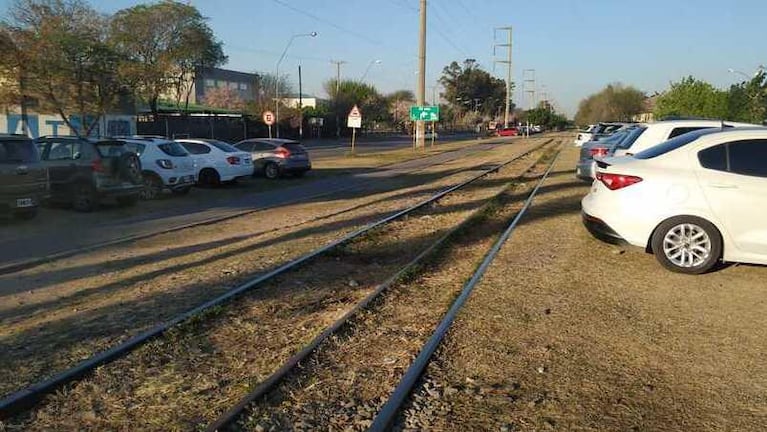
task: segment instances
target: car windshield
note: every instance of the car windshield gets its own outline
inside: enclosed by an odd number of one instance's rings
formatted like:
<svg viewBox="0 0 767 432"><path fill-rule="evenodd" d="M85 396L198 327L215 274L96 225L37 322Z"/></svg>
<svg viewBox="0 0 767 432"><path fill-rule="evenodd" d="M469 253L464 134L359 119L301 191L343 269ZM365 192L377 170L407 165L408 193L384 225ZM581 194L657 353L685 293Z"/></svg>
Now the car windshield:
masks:
<svg viewBox="0 0 767 432"><path fill-rule="evenodd" d="M684 134L640 152L632 156L637 159L651 159L665 154L680 148L696 140L702 136L722 131L720 128L708 128L695 131Z"/></svg>
<svg viewBox="0 0 767 432"><path fill-rule="evenodd" d="M175 142L168 142L158 145L159 149L166 154L173 157L179 157L188 156L189 154L179 143Z"/></svg>
<svg viewBox="0 0 767 432"><path fill-rule="evenodd" d="M241 151L232 145L222 141L214 140L209 140L205 142L217 148L222 151L229 153L239 152Z"/></svg>
<svg viewBox="0 0 767 432"><path fill-rule="evenodd" d="M33 142L34 141L21 139L20 140L0 141L0 163L19 163L34 162L39 160L39 153Z"/></svg>

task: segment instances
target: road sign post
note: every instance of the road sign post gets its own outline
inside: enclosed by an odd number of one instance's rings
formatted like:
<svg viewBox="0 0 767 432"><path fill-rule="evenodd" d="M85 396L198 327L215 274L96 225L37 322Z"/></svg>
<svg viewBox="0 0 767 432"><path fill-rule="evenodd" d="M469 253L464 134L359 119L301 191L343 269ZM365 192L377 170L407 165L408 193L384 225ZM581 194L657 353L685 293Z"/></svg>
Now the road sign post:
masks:
<svg viewBox="0 0 767 432"><path fill-rule="evenodd" d="M352 128L351 153L353 156L355 153L356 129L361 128L362 120L362 115L357 105L354 105L348 116L347 121L347 127Z"/></svg>
<svg viewBox="0 0 767 432"><path fill-rule="evenodd" d="M270 111L267 111L263 113L262 118L264 122L268 126L269 130L269 137L271 140L272 136L272 126L275 122L275 117L274 113Z"/></svg>

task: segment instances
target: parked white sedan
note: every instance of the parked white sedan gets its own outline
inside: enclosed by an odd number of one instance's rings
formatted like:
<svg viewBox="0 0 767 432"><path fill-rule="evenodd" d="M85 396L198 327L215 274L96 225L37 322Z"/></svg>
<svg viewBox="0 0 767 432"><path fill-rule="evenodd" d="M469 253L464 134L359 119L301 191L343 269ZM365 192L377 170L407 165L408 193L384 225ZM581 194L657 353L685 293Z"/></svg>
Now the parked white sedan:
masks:
<svg viewBox="0 0 767 432"><path fill-rule="evenodd" d="M742 128L738 129L706 129L682 135L630 157L612 157L598 162L597 179L582 204L584 226L596 237L609 242L624 241L652 252L663 266L672 271L691 274L700 274L711 270L719 261L767 264L767 128Z"/></svg>
<svg viewBox="0 0 767 432"><path fill-rule="evenodd" d="M195 160L198 171L198 183L207 186L216 186L223 182L231 182L243 177L252 176L254 168L250 153L244 152L227 143L212 139L176 139L191 155Z"/></svg>

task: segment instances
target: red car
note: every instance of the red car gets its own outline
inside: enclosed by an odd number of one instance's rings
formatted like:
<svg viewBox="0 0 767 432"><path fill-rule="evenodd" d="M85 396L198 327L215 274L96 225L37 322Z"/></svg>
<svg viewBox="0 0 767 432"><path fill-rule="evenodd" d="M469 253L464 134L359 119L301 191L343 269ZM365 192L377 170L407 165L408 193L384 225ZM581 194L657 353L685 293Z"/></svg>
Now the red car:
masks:
<svg viewBox="0 0 767 432"><path fill-rule="evenodd" d="M517 136L518 132L517 128L511 127L507 128L502 128L497 130L496 135L500 137L503 136Z"/></svg>

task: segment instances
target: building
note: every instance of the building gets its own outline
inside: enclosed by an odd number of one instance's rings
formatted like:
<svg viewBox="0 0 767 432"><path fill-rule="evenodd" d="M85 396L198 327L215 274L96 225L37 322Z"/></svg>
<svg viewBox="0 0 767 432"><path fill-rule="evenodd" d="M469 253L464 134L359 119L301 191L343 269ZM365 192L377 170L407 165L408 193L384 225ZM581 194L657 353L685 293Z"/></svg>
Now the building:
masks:
<svg viewBox="0 0 767 432"><path fill-rule="evenodd" d="M656 93L652 96L645 98L643 105L642 113L636 115L631 119L636 122L647 123L653 122L655 119L654 112L659 94Z"/></svg>
<svg viewBox="0 0 767 432"><path fill-rule="evenodd" d="M27 116L28 126L27 135L34 139L43 136L71 136L76 134L67 125L63 118L57 114L45 114L30 112ZM91 136L131 135L137 133L136 118L133 114L109 114L101 117L91 132ZM0 133L19 134L24 134L22 115L19 107L14 107L0 114ZM79 116L69 116L70 122L78 128L80 123Z"/></svg>
<svg viewBox="0 0 767 432"><path fill-rule="evenodd" d="M232 92L240 99L245 102L256 100L256 86L259 76L256 74L216 68L205 68L198 71L193 90L194 100L189 99L191 103L197 103L204 104L206 93L214 89L218 89L225 88Z"/></svg>
<svg viewBox="0 0 767 432"><path fill-rule="evenodd" d="M316 108L321 101L322 100L314 96L302 93L299 98L299 94L294 94L288 95L282 98L282 103L289 108L298 108L300 103L302 107L307 108Z"/></svg>

